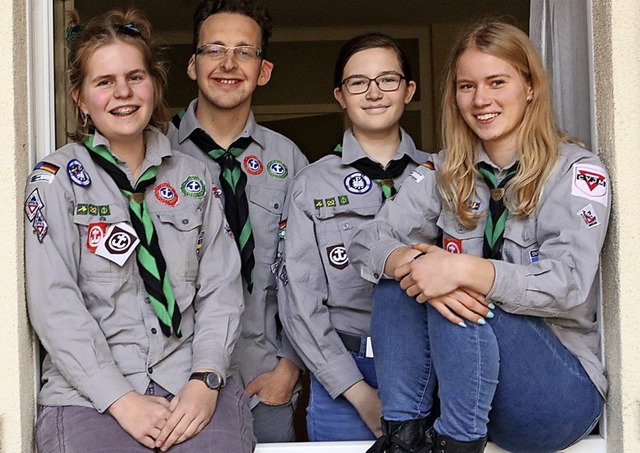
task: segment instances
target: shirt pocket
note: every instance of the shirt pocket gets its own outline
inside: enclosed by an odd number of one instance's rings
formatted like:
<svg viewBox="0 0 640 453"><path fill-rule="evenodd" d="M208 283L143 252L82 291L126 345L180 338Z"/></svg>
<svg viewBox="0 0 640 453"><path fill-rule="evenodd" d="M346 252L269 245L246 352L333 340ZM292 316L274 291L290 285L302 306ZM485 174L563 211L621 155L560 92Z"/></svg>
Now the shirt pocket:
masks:
<svg viewBox="0 0 640 453"><path fill-rule="evenodd" d="M517 264L525 265L537 262L539 258L538 252L539 248L536 233L537 220L533 218L509 218L506 224L503 247L503 260L509 262Z"/></svg>
<svg viewBox="0 0 640 453"><path fill-rule="evenodd" d="M99 215L83 214L78 212L74 214L73 220L78 230L80 242L80 249L78 269L78 273L82 280L100 281L107 282L116 280L122 282L128 280L131 275L133 267L132 261L135 260L135 250L125 263L121 266L104 257L94 254L98 244L104 237L106 232L113 225L124 222L130 224L129 211L122 206L114 204L109 204L109 213L103 216Z"/></svg>
<svg viewBox="0 0 640 453"><path fill-rule="evenodd" d="M270 265L275 261L278 242L279 223L282 219L286 191L262 186L251 186L249 196L249 208L253 234L255 243L254 256L257 262L265 263Z"/></svg>
<svg viewBox="0 0 640 453"><path fill-rule="evenodd" d="M156 227L160 248L167 264L170 280L174 286L181 282L195 282L199 267L199 252L202 241L201 232L205 234L214 232L202 232L202 209L198 206L185 206L185 208L156 212L157 220Z"/></svg>
<svg viewBox="0 0 640 453"><path fill-rule="evenodd" d="M472 229L465 228L452 213L443 211L438 218L437 225L442 232L442 241L441 245L443 249L452 253L464 253L478 256L482 256L484 233L483 227L479 224L476 228Z"/></svg>

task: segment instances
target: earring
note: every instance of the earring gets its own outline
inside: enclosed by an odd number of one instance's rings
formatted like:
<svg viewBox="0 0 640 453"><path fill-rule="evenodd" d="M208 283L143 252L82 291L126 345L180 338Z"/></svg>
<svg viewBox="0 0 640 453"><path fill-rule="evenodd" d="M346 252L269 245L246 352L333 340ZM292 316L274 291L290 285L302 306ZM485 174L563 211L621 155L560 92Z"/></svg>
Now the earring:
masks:
<svg viewBox="0 0 640 453"><path fill-rule="evenodd" d="M80 111L80 114L83 121L82 122L82 128L86 128L88 121L88 119L89 115L83 111Z"/></svg>

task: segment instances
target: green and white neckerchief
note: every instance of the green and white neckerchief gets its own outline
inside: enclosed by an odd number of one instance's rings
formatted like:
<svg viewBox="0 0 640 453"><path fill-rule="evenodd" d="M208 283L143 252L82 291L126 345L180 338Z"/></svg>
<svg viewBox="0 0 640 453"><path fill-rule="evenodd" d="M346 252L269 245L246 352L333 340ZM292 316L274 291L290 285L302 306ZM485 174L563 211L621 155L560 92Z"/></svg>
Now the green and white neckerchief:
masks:
<svg viewBox="0 0 640 453"><path fill-rule="evenodd" d="M173 334L181 338L180 326L181 316L166 270L166 262L159 246L158 237L144 200L144 193L147 188L155 183L157 172L157 167L153 166L147 169L138 179L134 188L130 183L125 173L118 167L115 157L102 145L94 146L94 135L90 134L83 142L93 161L110 175L123 195L128 198L131 223L140 241L136 251L138 269L152 306L158 318L163 335L169 337Z"/></svg>
<svg viewBox="0 0 640 453"><path fill-rule="evenodd" d="M505 177L499 183L494 173L493 167L487 163L482 161L477 163L477 169L490 190L490 199L483 244L483 257L489 259L502 260L502 247L504 239L504 232L509 212L504 203L505 187L508 182L516 175L519 163L517 162L507 170Z"/></svg>
<svg viewBox="0 0 640 453"><path fill-rule="evenodd" d="M373 180L381 188L383 196L383 201L393 197L397 192L394 182L394 178L401 176L409 163L411 162L411 158L405 154L401 159L389 161L387 168L383 168L380 164L367 157L361 158L349 164ZM334 153L341 155L343 150L342 145L338 144L334 149Z"/></svg>

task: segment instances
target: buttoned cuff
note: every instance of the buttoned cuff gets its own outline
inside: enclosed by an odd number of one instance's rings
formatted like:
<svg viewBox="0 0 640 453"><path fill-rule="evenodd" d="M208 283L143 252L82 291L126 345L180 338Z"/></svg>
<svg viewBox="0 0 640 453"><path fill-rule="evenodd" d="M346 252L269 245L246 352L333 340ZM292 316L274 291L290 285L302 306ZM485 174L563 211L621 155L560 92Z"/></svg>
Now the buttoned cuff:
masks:
<svg viewBox="0 0 640 453"><path fill-rule="evenodd" d="M495 275L493 285L487 296L488 299L503 307L506 311L515 312L515 309L524 298L526 291L524 283L525 279L523 275L518 275L524 270L519 266L514 266L513 264L498 260L489 260L494 267Z"/></svg>
<svg viewBox="0 0 640 453"><path fill-rule="evenodd" d="M346 353L337 357L322 368L318 370L314 374L316 378L324 387L333 399L335 399L356 383L364 379L350 353Z"/></svg>
<svg viewBox="0 0 640 453"><path fill-rule="evenodd" d="M201 369L210 369L215 371L221 375L225 380L229 374L230 360L225 348L209 349L206 353L201 350L194 348L192 358L192 372Z"/></svg>
<svg viewBox="0 0 640 453"><path fill-rule="evenodd" d="M295 364L303 372L306 368L303 362L298 355L292 345L290 341L283 331L281 338L281 345L276 354L278 358L284 358L289 360Z"/></svg>
<svg viewBox="0 0 640 453"><path fill-rule="evenodd" d="M127 393L134 390L128 380L122 374L122 373L115 364L104 368L89 378L79 390L84 395L89 399L98 412L102 413L110 407L114 402Z"/></svg>
<svg viewBox="0 0 640 453"><path fill-rule="evenodd" d="M370 246L370 259L368 264L360 269L360 276L364 279L375 284L383 277L392 278L384 273L385 264L387 259L392 252L398 248L406 246L403 243L390 238L390 239L381 240Z"/></svg>

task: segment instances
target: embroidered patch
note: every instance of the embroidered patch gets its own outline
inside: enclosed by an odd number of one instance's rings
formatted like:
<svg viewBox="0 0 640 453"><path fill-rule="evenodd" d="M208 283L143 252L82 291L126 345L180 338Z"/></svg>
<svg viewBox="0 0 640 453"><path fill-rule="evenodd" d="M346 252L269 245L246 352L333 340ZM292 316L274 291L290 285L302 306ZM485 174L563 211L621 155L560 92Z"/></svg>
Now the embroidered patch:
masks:
<svg viewBox="0 0 640 453"><path fill-rule="evenodd" d="M320 209L320 208L324 207L324 200L322 199L314 199L314 206L316 209Z"/></svg>
<svg viewBox="0 0 640 453"><path fill-rule="evenodd" d="M204 231L200 231L200 232L197 239L196 250L196 256L199 260L201 257L201 252L203 245Z"/></svg>
<svg viewBox="0 0 640 453"><path fill-rule="evenodd" d="M341 244L326 247L329 264L333 267L341 270L346 268L349 262L348 257L345 246Z"/></svg>
<svg viewBox="0 0 640 453"><path fill-rule="evenodd" d="M212 184L212 193L214 197L216 204L220 210L220 211L224 213L224 208L222 200L222 197L223 193L221 189L216 186L216 185Z"/></svg>
<svg viewBox="0 0 640 453"><path fill-rule="evenodd" d="M234 235L229 224L227 223L225 223L224 228L225 233L229 238L234 239Z"/></svg>
<svg viewBox="0 0 640 453"><path fill-rule="evenodd" d="M189 176L181 185L181 190L183 194L188 196L200 198L204 197L206 190L204 182L200 178L196 176Z"/></svg>
<svg viewBox="0 0 640 453"><path fill-rule="evenodd" d="M591 203L583 208L576 214L581 217L589 229L599 225L599 222L594 208Z"/></svg>
<svg viewBox="0 0 640 453"><path fill-rule="evenodd" d="M243 165L247 173L251 175L258 175L262 173L264 169L263 163L261 161L257 156L251 155L247 155L243 161Z"/></svg>
<svg viewBox="0 0 640 453"><path fill-rule="evenodd" d="M335 207L337 203L335 197L333 197L325 199L325 205L328 207Z"/></svg>
<svg viewBox="0 0 640 453"><path fill-rule="evenodd" d="M286 166L283 161L277 160L271 160L267 165L267 169L269 174L275 178L282 179L286 178L288 174L288 170Z"/></svg>
<svg viewBox="0 0 640 453"><path fill-rule="evenodd" d="M418 183L424 179L424 175L421 174L415 170L414 169L410 175L414 180L414 181Z"/></svg>
<svg viewBox="0 0 640 453"><path fill-rule="evenodd" d="M32 222L36 216L37 212L44 208L44 203L43 203L39 194L38 189L34 189L27 198L25 202L25 213L29 221Z"/></svg>
<svg viewBox="0 0 640 453"><path fill-rule="evenodd" d="M39 242L42 243L48 232L48 225L45 219L40 210L38 210L33 220L33 228Z"/></svg>
<svg viewBox="0 0 640 453"><path fill-rule="evenodd" d="M480 209L481 203L480 201L470 201L469 204L469 208L474 211L478 211Z"/></svg>
<svg viewBox="0 0 640 453"><path fill-rule="evenodd" d="M99 207L98 205L99 215L102 216L106 216L111 214L109 205L100 205Z"/></svg>
<svg viewBox="0 0 640 453"><path fill-rule="evenodd" d="M461 254L463 250L462 245L462 240L458 239L450 238L452 237L445 236L443 239L443 248L449 252L457 254Z"/></svg>
<svg viewBox="0 0 640 453"><path fill-rule="evenodd" d="M340 206L344 206L349 204L349 199L347 195L339 195L338 198L338 203Z"/></svg>
<svg viewBox="0 0 640 453"><path fill-rule="evenodd" d="M344 178L344 185L347 190L351 193L356 194L364 194L370 191L372 187L372 182L370 178L361 172L355 172L348 175Z"/></svg>
<svg viewBox="0 0 640 453"><path fill-rule="evenodd" d="M157 200L162 203L170 206L174 206L178 203L179 199L178 195L175 189L167 182L163 182L154 188L154 193Z"/></svg>
<svg viewBox="0 0 640 453"><path fill-rule="evenodd" d="M140 241L132 227L124 222L122 222L109 227L103 240L101 240L96 249L95 254L103 257L121 266L126 262L129 257L133 252Z"/></svg>
<svg viewBox="0 0 640 453"><path fill-rule="evenodd" d="M59 168L59 167L53 164L44 161L40 161L34 168L34 172L36 170L43 170L53 175L54 175L58 172Z"/></svg>
<svg viewBox="0 0 640 453"><path fill-rule="evenodd" d="M422 164L422 165L430 170L435 170L435 166L433 162L429 161L427 161Z"/></svg>
<svg viewBox="0 0 640 453"><path fill-rule="evenodd" d="M33 175L30 179L29 183L46 182L50 184L52 183L54 179L54 175L49 173L38 173Z"/></svg>
<svg viewBox="0 0 640 453"><path fill-rule="evenodd" d="M286 235L287 219L280 221L279 224L278 238L283 240L286 239Z"/></svg>
<svg viewBox="0 0 640 453"><path fill-rule="evenodd" d="M69 177L71 181L78 185L82 187L88 187L91 183L91 179L89 175L86 171L81 163L77 159L73 159L67 163L67 172Z"/></svg>
<svg viewBox="0 0 640 453"><path fill-rule="evenodd" d="M597 202L607 206L608 202L608 191L606 174L602 168L597 166L585 164L576 164L573 168L573 181L571 194Z"/></svg>
<svg viewBox="0 0 640 453"><path fill-rule="evenodd" d="M90 223L88 227L87 234L87 248L90 252L94 253L106 234L107 228L107 223L103 222L97 222L95 223Z"/></svg>
<svg viewBox="0 0 640 453"><path fill-rule="evenodd" d="M539 261L539 250L533 250L529 252L529 259L530 263L534 263Z"/></svg>

